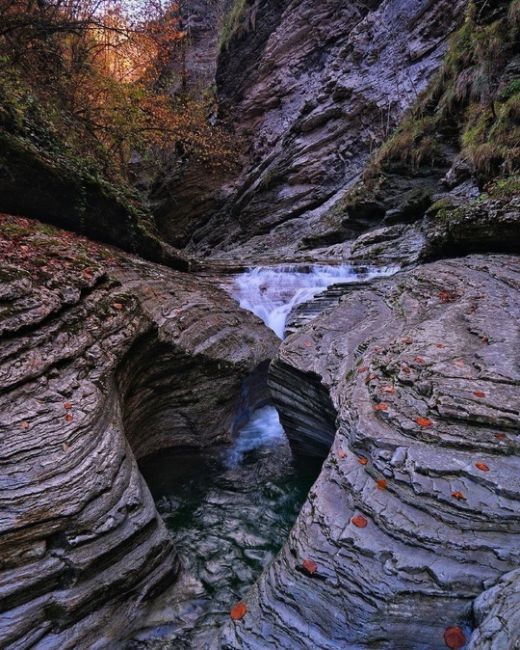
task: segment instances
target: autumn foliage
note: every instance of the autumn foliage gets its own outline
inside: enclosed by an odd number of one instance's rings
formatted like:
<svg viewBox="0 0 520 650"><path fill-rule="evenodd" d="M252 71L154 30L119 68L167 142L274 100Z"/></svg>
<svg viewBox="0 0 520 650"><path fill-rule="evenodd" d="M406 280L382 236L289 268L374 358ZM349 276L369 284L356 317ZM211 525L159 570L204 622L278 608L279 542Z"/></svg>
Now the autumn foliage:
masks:
<svg viewBox="0 0 520 650"><path fill-rule="evenodd" d="M181 3L174 0L166 3L156 0L0 0L0 126L9 130L23 130L38 139L38 144L54 135L77 155L90 159L109 177L127 177L129 161L136 155L155 158L159 146L184 157L196 157L210 166L226 165L231 158L232 146L226 132L211 125L207 120L208 101L190 96L172 77L174 67L177 75L185 76L183 65L172 65L176 61L183 61L188 34L183 28Z"/></svg>

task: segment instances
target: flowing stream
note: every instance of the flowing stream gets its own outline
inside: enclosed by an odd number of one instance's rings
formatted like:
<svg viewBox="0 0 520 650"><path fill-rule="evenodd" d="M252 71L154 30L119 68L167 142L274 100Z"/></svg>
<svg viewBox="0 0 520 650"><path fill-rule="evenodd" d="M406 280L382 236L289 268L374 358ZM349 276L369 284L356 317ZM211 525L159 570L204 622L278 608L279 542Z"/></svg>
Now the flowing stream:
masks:
<svg viewBox="0 0 520 650"><path fill-rule="evenodd" d="M143 462L141 469L156 501L158 509L172 533L185 570L178 596L170 603L170 617L151 625L154 637L167 639L165 647L177 650L194 650L213 649L218 627L228 619L230 607L243 597L262 571L273 559L287 537L310 488L319 473L321 460L293 457L275 408L268 405L257 409L231 445L226 448L195 453L174 450L169 454L164 452ZM282 338L289 313L297 305L308 300L332 284L358 282L374 276L391 274L392 269L356 272L350 267L315 267L302 270L294 267L256 268L235 277L227 289L242 307L255 313ZM150 632L145 632L143 637L150 643Z"/></svg>

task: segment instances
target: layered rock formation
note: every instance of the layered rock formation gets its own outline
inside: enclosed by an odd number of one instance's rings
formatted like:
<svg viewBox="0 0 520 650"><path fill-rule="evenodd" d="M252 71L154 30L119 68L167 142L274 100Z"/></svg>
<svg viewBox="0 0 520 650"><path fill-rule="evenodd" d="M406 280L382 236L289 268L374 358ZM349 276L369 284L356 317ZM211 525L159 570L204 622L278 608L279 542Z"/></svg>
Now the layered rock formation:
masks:
<svg viewBox="0 0 520 650"><path fill-rule="evenodd" d="M0 287L0 394L1 408L0 583L0 646L5 647L71 648L104 647L130 632L146 606L174 580L180 568L172 543L139 472L135 457L167 446L186 445L203 446L230 438L237 408L248 398L241 394L244 378L274 351L277 340L253 316L239 311L232 300L205 281L140 261L30 221L1 216L0 247L3 264Z"/></svg>
<svg viewBox="0 0 520 650"><path fill-rule="evenodd" d="M243 175L235 182L235 190L225 189L224 207L208 222L208 214L192 215L190 249L214 254L216 249L237 251L237 243L251 240L241 253L258 257L282 248L287 255L303 237L314 232L321 217L357 178L370 154L390 132L402 113L414 102L436 68L445 49L447 37L460 21L465 2L390 0L363 2L301 0L246 3L243 28L220 55L217 79L223 113L233 114L239 138L249 147Z"/></svg>
<svg viewBox="0 0 520 650"><path fill-rule="evenodd" d="M518 334L520 271L517 256L487 255L433 263L366 287L354 288L321 315L285 340L271 371L271 387L288 435L295 447L320 452L333 426L336 432L321 473L278 559L267 569L247 600L248 614L224 630L223 648L363 648L438 649L445 647L445 630L453 627L468 640L475 626L470 647L511 650L520 640L515 611L518 606L518 576L519 556L517 540L519 531L518 444L520 405L519 345Z"/></svg>

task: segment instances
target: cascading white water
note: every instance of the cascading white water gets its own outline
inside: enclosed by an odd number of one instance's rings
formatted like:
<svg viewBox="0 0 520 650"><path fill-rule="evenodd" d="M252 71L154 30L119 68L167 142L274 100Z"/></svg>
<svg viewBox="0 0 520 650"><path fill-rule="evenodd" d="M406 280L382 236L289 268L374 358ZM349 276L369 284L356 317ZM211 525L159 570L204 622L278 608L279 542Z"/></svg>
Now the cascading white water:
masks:
<svg viewBox="0 0 520 650"><path fill-rule="evenodd" d="M295 266L267 267L258 267L236 276L233 286L228 291L239 303L241 307L252 312L262 319L279 337L283 338L285 328L288 317L296 306L311 299L331 285L340 284L350 284L378 277L388 276L397 272L398 267L364 268L361 272L348 265L336 266L314 265L303 270Z"/></svg>
<svg viewBox="0 0 520 650"><path fill-rule="evenodd" d="M226 466L230 468L237 466L246 454L258 448L265 447L271 447L285 443L285 435L279 419L277 410L272 406L265 406L256 410L251 417L249 421L240 431L232 447L228 450L225 462Z"/></svg>

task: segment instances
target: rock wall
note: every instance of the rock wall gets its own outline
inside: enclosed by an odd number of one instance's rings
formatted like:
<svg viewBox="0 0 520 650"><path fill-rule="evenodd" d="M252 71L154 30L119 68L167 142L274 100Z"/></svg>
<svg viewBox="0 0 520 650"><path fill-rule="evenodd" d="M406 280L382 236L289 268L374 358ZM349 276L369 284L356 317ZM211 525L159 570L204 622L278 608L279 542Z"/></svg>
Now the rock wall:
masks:
<svg viewBox="0 0 520 650"><path fill-rule="evenodd" d="M373 0L369 2L326 0L263 0L247 5L254 14L247 31L242 30L219 59L217 81L224 112L232 112L239 138L248 148L243 172L228 195L223 208L210 220L207 213L191 221L193 232L188 249L215 254L215 248L230 255L261 256L283 250L286 255L295 250L296 244L315 230L321 218L355 181L371 153L389 133L401 115L415 100L438 65L446 46L447 37L460 21L465 4L464 0L448 1ZM237 243L247 243L237 253Z"/></svg>
<svg viewBox="0 0 520 650"><path fill-rule="evenodd" d="M320 475L278 559L267 569L247 599L247 615L226 628L222 642L225 648L330 649L390 648L436 650L446 647L445 634L449 627L468 640L475 627L470 647L512 650L520 640L514 612L518 602L519 462L518 448L520 397L518 320L520 276L517 256L486 255L432 263L348 293L316 319L286 339L273 366L271 384L289 436L299 444L305 433L297 423L311 421L321 408L306 396L320 381L322 394L326 390L337 413L335 438ZM316 563L315 569L304 568L305 559ZM317 442L308 434L307 445Z"/></svg>
<svg viewBox="0 0 520 650"><path fill-rule="evenodd" d="M229 438L244 378L276 350L276 339L254 316L241 312L229 297L203 280L134 259L63 232L22 219L0 216L0 254L4 263L0 275L0 465L0 646L18 648L102 648L130 632L155 597L174 581L180 568L175 549L137 467L135 456L182 444L206 445ZM152 381L146 390L141 379L161 375L166 398ZM209 406L205 418L201 417L202 399ZM133 354L146 345L145 355Z"/></svg>

